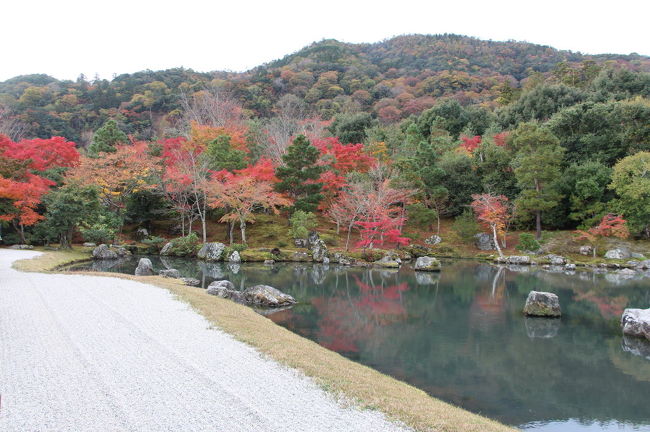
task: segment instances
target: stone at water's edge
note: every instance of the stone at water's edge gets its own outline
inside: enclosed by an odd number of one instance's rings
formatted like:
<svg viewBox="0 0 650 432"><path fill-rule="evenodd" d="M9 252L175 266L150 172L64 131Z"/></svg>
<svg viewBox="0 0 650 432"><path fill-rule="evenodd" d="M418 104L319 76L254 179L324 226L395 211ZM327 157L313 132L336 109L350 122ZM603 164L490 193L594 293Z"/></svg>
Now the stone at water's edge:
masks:
<svg viewBox="0 0 650 432"><path fill-rule="evenodd" d="M225 244L216 242L210 243L205 243L201 248L197 254L197 258L201 260L208 261L218 261L222 259L222 256L225 249Z"/></svg>
<svg viewBox="0 0 650 432"><path fill-rule="evenodd" d="M275 263L275 261L271 259L268 259L264 260L263 264L268 265L274 265Z"/></svg>
<svg viewBox="0 0 650 432"><path fill-rule="evenodd" d="M191 278L181 278L181 280L185 285L190 286L197 287L201 285L201 281L197 279Z"/></svg>
<svg viewBox="0 0 650 432"><path fill-rule="evenodd" d="M293 297L278 290L277 289L267 285L256 285L243 290L243 296L244 300L249 303L269 307L289 306L296 303L296 301Z"/></svg>
<svg viewBox="0 0 650 432"><path fill-rule="evenodd" d="M160 252L160 255L164 256L168 255L171 251L173 245L170 241L163 246L163 247Z"/></svg>
<svg viewBox="0 0 650 432"><path fill-rule="evenodd" d="M228 257L229 262L234 263L239 263L241 262L241 258L239 252L237 251L233 251L229 258Z"/></svg>
<svg viewBox="0 0 650 432"><path fill-rule="evenodd" d="M507 264L522 265L529 265L531 264L531 260L529 256L507 256L503 257L499 257L496 261L499 263Z"/></svg>
<svg viewBox="0 0 650 432"><path fill-rule="evenodd" d="M397 257L389 254L379 260L374 262L374 265L377 266L385 268L399 268L401 264L401 260Z"/></svg>
<svg viewBox="0 0 650 432"><path fill-rule="evenodd" d="M166 269L164 270L160 270L159 273L160 276L168 278L180 278L180 272L176 269Z"/></svg>
<svg viewBox="0 0 650 432"><path fill-rule="evenodd" d="M623 334L630 336L640 337L644 337L648 340L650 340L650 309L625 309L621 319L621 323Z"/></svg>
<svg viewBox="0 0 650 432"><path fill-rule="evenodd" d="M31 250L35 247L34 246L25 244L18 244L10 246L10 249L21 250Z"/></svg>
<svg viewBox="0 0 650 432"><path fill-rule="evenodd" d="M102 244L93 249L92 255L94 259L102 260L117 259L118 257L117 253L109 248L106 244Z"/></svg>
<svg viewBox="0 0 650 432"><path fill-rule="evenodd" d="M154 274L152 262L147 258L141 258L138 263L138 265L135 270L135 275L138 276L150 276Z"/></svg>
<svg viewBox="0 0 650 432"><path fill-rule="evenodd" d="M606 252L604 257L607 259L626 259L630 258L630 253L628 250L621 248L617 248L615 249L609 250Z"/></svg>
<svg viewBox="0 0 650 432"><path fill-rule="evenodd" d="M315 239L313 244L311 244L312 255L312 259L316 262L323 262L324 258L328 257L328 250L326 245L323 240L319 239ZM311 242L311 234L310 236L310 244Z"/></svg>
<svg viewBox="0 0 650 432"><path fill-rule="evenodd" d="M96 243L92 242L85 242L81 245L84 247L90 247L88 248L92 247L93 248L97 246Z"/></svg>
<svg viewBox="0 0 650 432"><path fill-rule="evenodd" d="M530 291L523 310L524 314L529 316L550 317L561 317L561 310L557 294L546 292Z"/></svg>
<svg viewBox="0 0 650 432"><path fill-rule="evenodd" d="M441 271L441 264L436 258L427 256L417 258L415 263L414 270L419 271Z"/></svg>
<svg viewBox="0 0 650 432"><path fill-rule="evenodd" d="M207 291L208 294L217 296L222 298L229 299L239 302L243 302L243 292L236 290L234 284L227 280L221 280L213 282L208 286Z"/></svg>
<svg viewBox="0 0 650 432"><path fill-rule="evenodd" d="M593 249L592 247L588 245L584 245L579 248L579 253L582 255L589 256L593 254Z"/></svg>
<svg viewBox="0 0 650 432"><path fill-rule="evenodd" d="M557 255L551 254L549 254L541 258L546 259L551 263L549 264L559 266L561 265L565 265L567 263L567 259L565 257Z"/></svg>

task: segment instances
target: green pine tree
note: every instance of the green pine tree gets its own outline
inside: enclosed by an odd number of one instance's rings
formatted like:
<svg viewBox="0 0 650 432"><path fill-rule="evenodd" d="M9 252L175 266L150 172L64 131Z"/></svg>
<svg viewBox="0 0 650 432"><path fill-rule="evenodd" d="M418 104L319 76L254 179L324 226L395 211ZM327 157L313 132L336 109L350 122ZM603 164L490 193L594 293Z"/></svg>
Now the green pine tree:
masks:
<svg viewBox="0 0 650 432"><path fill-rule="evenodd" d="M276 169L276 176L281 180L276 185L276 191L289 194L295 201L292 211L301 210L307 212L314 212L318 206L323 197L321 193L322 187L321 183L316 182L324 169L316 164L319 157L319 150L313 146L305 136L299 135L287 149L287 153L282 157L284 164Z"/></svg>
<svg viewBox="0 0 650 432"><path fill-rule="evenodd" d="M519 212L534 215L536 228L536 237L538 240L541 236L542 213L556 207L562 198L555 185L556 181L560 178L562 158L565 150L560 146L559 141L547 128L541 127L534 123L521 123L513 134L510 143L517 153L513 162L515 175L519 187L521 191L515 202Z"/></svg>
<svg viewBox="0 0 650 432"><path fill-rule="evenodd" d="M89 154L96 155L102 152L116 152L115 146L118 144L125 144L129 141L127 135L121 130L119 128L115 120L111 119L104 123L104 125L95 131L92 142L88 148Z"/></svg>

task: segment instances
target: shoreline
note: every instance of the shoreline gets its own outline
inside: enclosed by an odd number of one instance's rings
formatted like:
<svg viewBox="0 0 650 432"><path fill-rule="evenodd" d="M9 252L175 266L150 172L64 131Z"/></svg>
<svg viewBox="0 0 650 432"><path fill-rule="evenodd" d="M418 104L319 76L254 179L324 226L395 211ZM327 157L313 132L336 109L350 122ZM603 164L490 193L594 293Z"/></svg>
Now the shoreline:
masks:
<svg viewBox="0 0 650 432"><path fill-rule="evenodd" d="M205 291L184 285L180 281L156 276L136 276L95 272L74 272L78 274L108 277L138 281L168 290L178 299L185 303L215 326L281 364L298 370L314 380L322 388L332 394L352 401L361 409L379 410L392 420L400 422L418 431L511 431L516 429L439 400L412 386L348 359L278 325L247 307L231 301L208 295ZM60 267L84 260L84 252L74 251L45 251L38 258L16 261L13 266L16 270L42 272L61 273Z"/></svg>

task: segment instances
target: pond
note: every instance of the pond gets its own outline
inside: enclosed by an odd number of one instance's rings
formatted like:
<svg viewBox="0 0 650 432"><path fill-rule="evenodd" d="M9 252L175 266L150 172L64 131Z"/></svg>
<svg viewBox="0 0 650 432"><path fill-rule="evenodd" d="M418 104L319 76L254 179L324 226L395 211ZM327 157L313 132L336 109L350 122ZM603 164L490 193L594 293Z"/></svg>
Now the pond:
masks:
<svg viewBox="0 0 650 432"><path fill-rule="evenodd" d="M641 340L622 337L618 321L625 307L650 308L650 279L626 279L625 275L582 272L571 274L528 267L506 268L470 261L444 262L441 274L415 273L407 265L398 271L308 264L210 264L184 259L151 257L155 269L176 268L185 276L200 279L205 286L215 279L229 279L239 288L261 283L271 285L294 296L300 303L290 309L264 312L271 320L342 355L412 384L433 396L522 429L537 431L650 430L650 344ZM521 311L529 290L552 291L559 296L564 316L560 319L525 318ZM116 262L96 262L75 267L133 274L138 257Z"/></svg>

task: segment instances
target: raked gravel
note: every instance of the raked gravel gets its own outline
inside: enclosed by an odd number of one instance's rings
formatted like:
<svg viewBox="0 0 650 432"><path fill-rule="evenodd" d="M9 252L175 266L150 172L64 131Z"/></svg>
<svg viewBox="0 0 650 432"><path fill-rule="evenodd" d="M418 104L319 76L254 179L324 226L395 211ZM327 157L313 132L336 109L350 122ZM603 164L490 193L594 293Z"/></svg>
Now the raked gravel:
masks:
<svg viewBox="0 0 650 432"><path fill-rule="evenodd" d="M10 269L13 261L36 256L38 252L0 249L0 432L63 431L325 431L403 431L407 429L388 421L380 412L344 406L306 377L263 356L249 346L214 328L201 316L163 289L142 283L114 278L73 275L25 273Z"/></svg>

